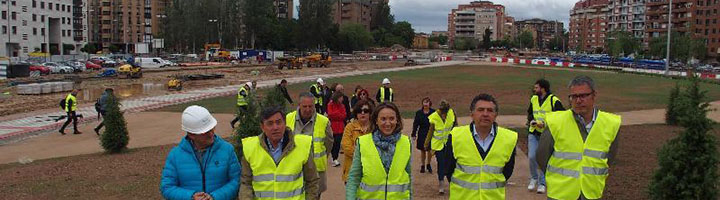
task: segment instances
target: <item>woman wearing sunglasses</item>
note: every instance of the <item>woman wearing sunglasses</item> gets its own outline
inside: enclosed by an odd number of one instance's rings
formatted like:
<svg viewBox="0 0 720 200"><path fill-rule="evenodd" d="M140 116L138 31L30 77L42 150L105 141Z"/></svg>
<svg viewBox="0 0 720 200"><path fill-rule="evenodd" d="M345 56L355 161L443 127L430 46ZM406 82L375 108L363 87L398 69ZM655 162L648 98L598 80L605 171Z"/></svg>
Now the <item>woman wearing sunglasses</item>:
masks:
<svg viewBox="0 0 720 200"><path fill-rule="evenodd" d="M370 132L370 123L369 119L373 109L374 109L374 105L372 101L362 100L356 102L353 108L352 113L353 118L349 124L348 123L344 129L341 144L341 146L344 153L343 170L343 177L342 175L343 182L347 182L347 178L350 167L353 161L353 157L357 138Z"/></svg>

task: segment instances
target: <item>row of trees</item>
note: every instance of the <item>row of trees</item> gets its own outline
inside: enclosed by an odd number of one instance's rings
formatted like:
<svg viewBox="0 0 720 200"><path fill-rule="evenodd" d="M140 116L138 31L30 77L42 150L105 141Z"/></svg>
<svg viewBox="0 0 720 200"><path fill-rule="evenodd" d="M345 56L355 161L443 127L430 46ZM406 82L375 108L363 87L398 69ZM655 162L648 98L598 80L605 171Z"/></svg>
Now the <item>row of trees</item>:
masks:
<svg viewBox="0 0 720 200"><path fill-rule="evenodd" d="M272 1L234 0L176 0L168 10L162 37L166 38L166 45L171 51L180 52L190 52L201 48L204 43L220 43L223 47L234 48L281 49L285 50L330 49L346 51L363 50L375 46L386 47L399 44L410 48L414 37L414 31L408 22L395 22L388 4L373 5L378 6L374 14L369 27L357 24L344 24L340 26L332 22L332 6L337 1L329 0L303 0L298 7L299 18L279 19Z"/></svg>
<svg viewBox="0 0 720 200"><path fill-rule="evenodd" d="M667 35L663 35L651 39L648 44L648 49L646 52L642 46L642 38L637 38L630 32L625 32L620 31L608 33L606 43L606 49L600 49L590 50L594 53L606 53L612 56L619 57L625 57L631 55L641 58L666 58L667 40ZM671 36L671 50L670 54L671 60L677 61L686 62L693 58L703 60L707 55L706 39L700 38L693 38L691 34L682 34L674 31Z"/></svg>

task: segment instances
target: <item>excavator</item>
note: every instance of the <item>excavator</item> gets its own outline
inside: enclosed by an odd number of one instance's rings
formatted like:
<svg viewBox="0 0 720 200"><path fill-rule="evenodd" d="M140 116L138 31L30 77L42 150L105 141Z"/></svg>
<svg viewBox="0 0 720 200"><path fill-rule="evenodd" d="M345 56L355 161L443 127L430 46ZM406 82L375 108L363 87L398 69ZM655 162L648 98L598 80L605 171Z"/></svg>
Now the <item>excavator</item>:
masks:
<svg viewBox="0 0 720 200"><path fill-rule="evenodd" d="M222 49L220 44L206 44L204 45L206 60L211 61L220 61L220 62L232 60L230 52Z"/></svg>

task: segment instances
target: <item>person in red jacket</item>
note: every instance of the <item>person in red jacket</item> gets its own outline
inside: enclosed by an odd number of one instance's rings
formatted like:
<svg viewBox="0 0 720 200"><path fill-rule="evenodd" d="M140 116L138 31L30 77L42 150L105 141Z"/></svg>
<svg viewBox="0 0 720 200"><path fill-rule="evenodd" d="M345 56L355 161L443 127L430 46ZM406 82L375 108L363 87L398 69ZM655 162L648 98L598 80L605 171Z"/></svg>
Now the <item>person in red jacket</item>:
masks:
<svg viewBox="0 0 720 200"><path fill-rule="evenodd" d="M339 156L340 144L344 130L345 126L345 122L347 115L346 109L343 103L345 97L343 93L339 91L333 92L333 94L327 108L328 117L330 121L334 139L334 143L333 147L331 151L332 157L332 166L335 167L339 166L340 164L337 160Z"/></svg>

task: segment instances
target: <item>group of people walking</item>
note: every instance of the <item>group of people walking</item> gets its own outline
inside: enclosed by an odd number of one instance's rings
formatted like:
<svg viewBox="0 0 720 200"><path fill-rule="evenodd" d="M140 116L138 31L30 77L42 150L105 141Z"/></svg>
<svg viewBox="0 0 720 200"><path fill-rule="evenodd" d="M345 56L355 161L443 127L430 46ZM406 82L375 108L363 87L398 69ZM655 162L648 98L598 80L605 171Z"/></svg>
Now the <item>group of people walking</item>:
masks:
<svg viewBox="0 0 720 200"><path fill-rule="evenodd" d="M297 110L285 114L284 108L266 107L260 113L261 122L259 135L242 139L237 149L214 134L217 121L206 109L199 106L189 106L182 114L182 128L187 134L168 156L163 172L160 191L166 199L285 199L319 199L328 186L327 166L339 167L339 151L343 152L342 165L346 199L412 199L414 174L412 142L421 151L420 173L436 173L439 181L438 193L444 194L447 188L450 199L505 199L505 186L513 172L518 134L496 123L500 107L496 99L490 94L477 94L468 106L472 122L461 125L449 101L441 100L438 108L434 110L430 97L422 99L422 108L417 111L410 136L403 134L403 122L401 112L393 102L395 98L388 79L383 80L375 100L370 99L367 90L357 86L351 99L344 95L342 85L333 85L330 100L325 104L324 82L319 78L309 91L299 95ZM598 110L594 103L597 94L593 80L585 76L578 76L569 84L571 109L565 111L558 97L551 93L548 80L539 80L535 83L528 111L528 135L531 172L528 189L534 192L546 193L549 199L601 199L608 173L609 163L617 149L616 137L621 121L619 116ZM433 156L437 161L435 171L430 165Z"/></svg>

